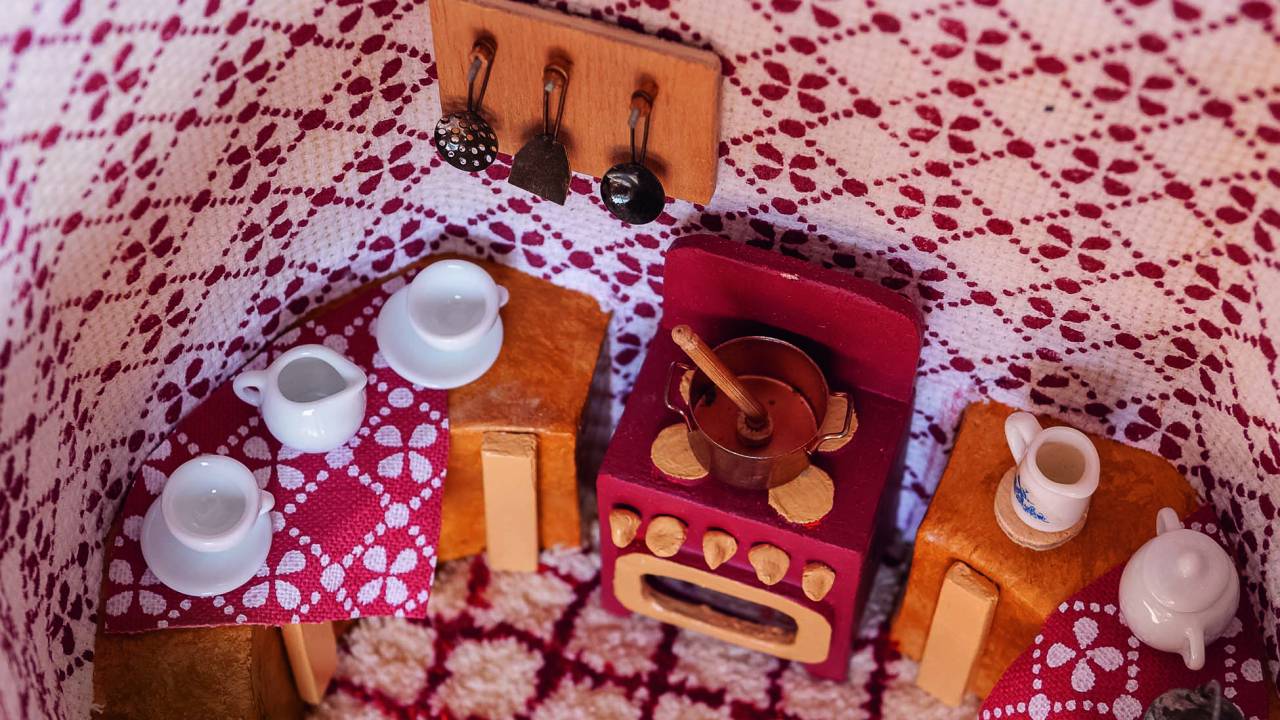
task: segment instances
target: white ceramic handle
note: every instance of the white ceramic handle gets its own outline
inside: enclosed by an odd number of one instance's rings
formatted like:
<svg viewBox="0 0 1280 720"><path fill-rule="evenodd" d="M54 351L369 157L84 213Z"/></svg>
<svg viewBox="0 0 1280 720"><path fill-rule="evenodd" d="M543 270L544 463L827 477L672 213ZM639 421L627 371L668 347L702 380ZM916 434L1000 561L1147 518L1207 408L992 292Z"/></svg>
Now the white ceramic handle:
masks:
<svg viewBox="0 0 1280 720"><path fill-rule="evenodd" d="M1187 643L1184 647L1182 654L1185 666L1190 670L1196 671L1203 668L1205 660L1205 641L1202 627L1191 627L1186 630L1187 638Z"/></svg>
<svg viewBox="0 0 1280 720"><path fill-rule="evenodd" d="M263 400L263 389L267 381L266 373L262 371L247 371L237 376L233 381L233 389L238 398L247 403L256 407L261 407Z"/></svg>
<svg viewBox="0 0 1280 720"><path fill-rule="evenodd" d="M509 291L502 285L497 286L498 298L498 307L505 307L509 300Z"/></svg>
<svg viewBox="0 0 1280 720"><path fill-rule="evenodd" d="M269 493L265 491L260 491L260 506L258 512L258 516L262 516L274 508L274 497Z"/></svg>
<svg viewBox="0 0 1280 720"><path fill-rule="evenodd" d="M1165 507L1157 512L1157 535L1163 534L1170 530L1174 530L1184 528L1175 510L1169 507Z"/></svg>
<svg viewBox="0 0 1280 720"><path fill-rule="evenodd" d="M1035 416L1030 413L1020 411L1012 414L1006 419L1005 426L1006 440L1014 459L1017 464L1021 462L1030 445L1042 429Z"/></svg>

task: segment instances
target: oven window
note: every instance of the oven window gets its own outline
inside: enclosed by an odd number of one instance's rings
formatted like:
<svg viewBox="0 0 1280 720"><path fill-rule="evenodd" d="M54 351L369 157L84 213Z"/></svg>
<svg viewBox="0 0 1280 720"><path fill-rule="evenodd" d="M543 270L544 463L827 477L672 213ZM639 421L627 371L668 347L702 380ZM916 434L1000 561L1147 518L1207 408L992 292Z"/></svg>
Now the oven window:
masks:
<svg viewBox="0 0 1280 720"><path fill-rule="evenodd" d="M773 608L677 579L660 575L644 574L644 592L666 609L729 630L784 644L794 641L797 631L797 623L791 616Z"/></svg>

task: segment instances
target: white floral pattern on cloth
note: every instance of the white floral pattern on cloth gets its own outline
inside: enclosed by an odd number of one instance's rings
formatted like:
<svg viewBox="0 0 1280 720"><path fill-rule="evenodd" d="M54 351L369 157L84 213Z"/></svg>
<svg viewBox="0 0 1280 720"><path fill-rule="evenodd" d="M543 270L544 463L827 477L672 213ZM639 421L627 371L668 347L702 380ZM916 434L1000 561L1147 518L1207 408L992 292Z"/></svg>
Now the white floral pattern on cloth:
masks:
<svg viewBox="0 0 1280 720"><path fill-rule="evenodd" d="M1239 612L1223 636L1207 647L1205 667L1199 671L1188 671L1179 655L1155 650L1141 643L1128 628L1118 608L1118 590L1123 563L1062 604L1047 621L1032 646L1011 665L984 702L980 720L1029 718L1033 720L1097 717L1119 720L1139 720L1155 698L1169 689L1197 687L1213 679L1222 685L1224 696L1236 703L1249 719L1260 720L1267 716L1267 693L1263 678L1263 649L1247 596L1242 596ZM1190 517L1187 526L1207 533L1223 545L1221 530L1205 508Z"/></svg>
<svg viewBox="0 0 1280 720"><path fill-rule="evenodd" d="M105 590L106 630L116 632L235 623L278 624L383 615L422 617L435 568L442 490L449 443L446 392L419 388L395 374L376 351L371 320L391 292L405 285L398 277L367 291L301 327L284 334L253 366L263 366L274 356L297 344L319 342L345 354L368 372L366 418L356 436L344 446L324 454L306 454L280 444L266 430L255 409L236 398L228 383L218 388L176 428L143 465L126 500L120 530L111 541ZM158 497L170 472L189 458L206 452L228 455L244 463L277 503L271 514L273 538L270 554L253 579L235 590L209 598L188 597L162 586L144 563L138 537L145 512Z"/></svg>

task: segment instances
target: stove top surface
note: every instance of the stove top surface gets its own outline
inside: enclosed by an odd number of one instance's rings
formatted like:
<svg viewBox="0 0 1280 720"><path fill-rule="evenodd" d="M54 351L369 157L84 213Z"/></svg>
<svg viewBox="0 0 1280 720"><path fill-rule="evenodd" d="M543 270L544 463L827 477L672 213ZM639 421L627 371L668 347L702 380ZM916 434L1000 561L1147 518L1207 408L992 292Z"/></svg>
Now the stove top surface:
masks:
<svg viewBox="0 0 1280 720"><path fill-rule="evenodd" d="M669 477L655 467L650 456L651 445L658 432L669 425L683 423L678 415L667 408L662 400L670 362L685 358L669 337L661 334L654 339L600 473L665 496L663 508L647 508L679 515L678 507L692 505L777 528L801 532L817 540L839 546L859 545L859 539L872 531L882 492L898 490L885 487L900 447L902 429L910 418L910 404L858 388L832 385L832 391L849 391L858 417L858 426L850 443L837 452L813 454L813 463L830 475L836 488L832 510L815 524L797 525L784 518L769 505L767 491L751 491L732 487L710 476L692 482Z"/></svg>

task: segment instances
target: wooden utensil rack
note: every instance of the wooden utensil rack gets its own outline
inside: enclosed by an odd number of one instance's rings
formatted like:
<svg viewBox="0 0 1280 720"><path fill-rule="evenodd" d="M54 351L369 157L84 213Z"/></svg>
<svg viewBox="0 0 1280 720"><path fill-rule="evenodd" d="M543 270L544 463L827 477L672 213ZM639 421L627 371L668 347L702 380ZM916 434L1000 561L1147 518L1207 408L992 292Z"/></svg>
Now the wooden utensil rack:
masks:
<svg viewBox="0 0 1280 720"><path fill-rule="evenodd" d="M560 139L567 148L571 170L599 177L614 164L631 159L627 121L633 92L643 88L655 93L647 163L671 196L705 204L715 190L719 129L720 60L715 54L588 19L507 0L430 0L434 49L443 113L466 107L468 57L476 40L489 38L496 47L493 69L481 112L498 135L500 152L511 155L542 129L542 76L547 63L557 62L571 74Z"/></svg>

